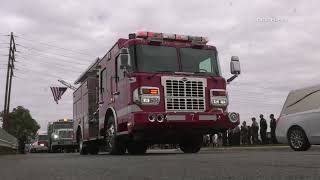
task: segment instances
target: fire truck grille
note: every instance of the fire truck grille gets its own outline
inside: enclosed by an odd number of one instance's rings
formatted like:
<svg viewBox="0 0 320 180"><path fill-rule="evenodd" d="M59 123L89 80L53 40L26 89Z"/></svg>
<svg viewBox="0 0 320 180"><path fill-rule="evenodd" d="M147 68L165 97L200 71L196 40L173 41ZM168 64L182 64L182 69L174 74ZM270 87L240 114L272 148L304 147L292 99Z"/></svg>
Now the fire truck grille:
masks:
<svg viewBox="0 0 320 180"><path fill-rule="evenodd" d="M167 111L204 111L205 109L205 101L204 88L204 84L203 80L176 80L166 79L165 85L166 97L165 96L166 102L166 107Z"/></svg>

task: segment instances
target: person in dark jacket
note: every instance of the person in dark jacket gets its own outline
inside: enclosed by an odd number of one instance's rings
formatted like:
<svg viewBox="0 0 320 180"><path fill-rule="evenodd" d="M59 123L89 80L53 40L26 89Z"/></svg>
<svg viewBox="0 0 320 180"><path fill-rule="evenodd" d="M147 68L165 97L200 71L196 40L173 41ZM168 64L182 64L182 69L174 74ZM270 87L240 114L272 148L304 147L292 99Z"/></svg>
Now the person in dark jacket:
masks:
<svg viewBox="0 0 320 180"><path fill-rule="evenodd" d="M252 134L252 144L258 144L259 140L258 138L259 126L257 122L256 123L256 119L254 116L252 119L252 124L250 129Z"/></svg>
<svg viewBox="0 0 320 180"><path fill-rule="evenodd" d="M260 116L260 135L262 143L263 144L267 144L267 121L265 120L263 115L261 113Z"/></svg>
<svg viewBox="0 0 320 180"><path fill-rule="evenodd" d="M275 132L276 128L276 119L274 118L274 114L271 114L270 117L270 124L271 134L271 138L272 144L277 144L276 136Z"/></svg>
<svg viewBox="0 0 320 180"><path fill-rule="evenodd" d="M249 130L247 124L246 126L246 121L243 121L241 128L241 143L245 145L250 143L248 143L249 137L248 139L249 134Z"/></svg>
<svg viewBox="0 0 320 180"><path fill-rule="evenodd" d="M233 131L233 135L232 140L233 141L232 145L235 146L240 146L240 133L241 131L239 126L235 127L232 131Z"/></svg>

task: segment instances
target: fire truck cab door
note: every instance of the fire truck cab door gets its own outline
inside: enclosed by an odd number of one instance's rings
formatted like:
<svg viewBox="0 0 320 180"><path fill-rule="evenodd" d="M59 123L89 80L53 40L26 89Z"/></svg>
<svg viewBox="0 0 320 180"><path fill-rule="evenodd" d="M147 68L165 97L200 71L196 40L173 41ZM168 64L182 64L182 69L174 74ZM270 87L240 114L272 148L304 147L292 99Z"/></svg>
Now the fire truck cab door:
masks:
<svg viewBox="0 0 320 180"><path fill-rule="evenodd" d="M123 119L122 114L118 114L121 112L123 112L122 109L126 108L127 105L128 107L129 97L129 90L128 92L129 86L128 79L125 73L125 70L120 68L120 56L117 56L116 61L116 78L114 79L115 85L116 83L115 90L113 93L114 101L114 105L117 111L118 119L118 123L121 123Z"/></svg>

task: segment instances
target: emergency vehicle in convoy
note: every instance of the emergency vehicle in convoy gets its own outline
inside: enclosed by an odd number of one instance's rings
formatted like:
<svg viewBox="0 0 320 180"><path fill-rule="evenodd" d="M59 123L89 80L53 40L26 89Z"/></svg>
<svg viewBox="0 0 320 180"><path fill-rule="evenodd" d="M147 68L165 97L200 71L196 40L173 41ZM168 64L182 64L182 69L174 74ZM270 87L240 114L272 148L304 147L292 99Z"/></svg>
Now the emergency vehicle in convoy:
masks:
<svg viewBox="0 0 320 180"><path fill-rule="evenodd" d="M226 85L240 74L240 63L238 57L232 56L230 65L233 76L227 80L222 77L216 48L207 44L208 38L184 35L146 32L130 33L128 39L119 39L103 58L97 60L76 80L75 84L82 84L73 94L74 134L75 140L79 145L80 154L96 154L100 151L105 150L112 154L123 154L127 151L131 154L142 154L146 152L148 146L154 144L178 144L181 150L186 153L195 153L200 150L204 134L222 132L235 127L239 124L239 113L228 113L228 94L226 90Z"/></svg>
<svg viewBox="0 0 320 180"><path fill-rule="evenodd" d="M58 119L60 120L54 122L50 122L48 125L47 131L49 139L48 144L49 152L73 152L76 150L77 146L73 141L73 126L74 124L72 119L68 119L64 118L66 119Z"/></svg>

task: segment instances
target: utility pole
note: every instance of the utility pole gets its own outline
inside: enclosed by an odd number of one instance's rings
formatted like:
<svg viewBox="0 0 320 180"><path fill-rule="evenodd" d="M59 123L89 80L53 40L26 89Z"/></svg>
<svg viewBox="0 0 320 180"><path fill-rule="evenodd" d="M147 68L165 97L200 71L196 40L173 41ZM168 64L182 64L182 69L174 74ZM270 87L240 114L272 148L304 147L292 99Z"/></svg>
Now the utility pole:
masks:
<svg viewBox="0 0 320 180"><path fill-rule="evenodd" d="M13 74L14 69L15 55L16 50L16 46L14 38L13 32L11 32L10 37L10 43L8 59L7 74L6 81L5 98L3 114L3 129L8 129L9 114L10 108L10 102L11 92L12 80L14 73Z"/></svg>

